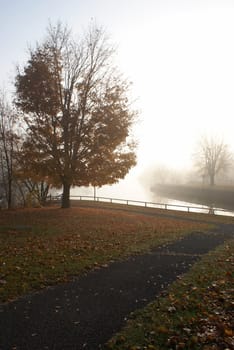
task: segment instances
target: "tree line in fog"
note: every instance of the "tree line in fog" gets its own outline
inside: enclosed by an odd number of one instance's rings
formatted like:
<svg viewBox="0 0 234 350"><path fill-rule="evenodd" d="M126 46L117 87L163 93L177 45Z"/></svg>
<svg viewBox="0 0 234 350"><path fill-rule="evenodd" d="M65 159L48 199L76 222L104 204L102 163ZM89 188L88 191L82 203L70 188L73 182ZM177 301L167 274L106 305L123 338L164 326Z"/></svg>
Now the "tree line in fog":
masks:
<svg viewBox="0 0 234 350"><path fill-rule="evenodd" d="M206 185L212 187L217 184L224 185L234 185L234 155L231 150L229 145L221 138L217 136L206 136L201 137L197 144L191 157L193 165L191 169L184 170L174 169L169 166L162 164L154 165L144 173L141 178L142 182L148 189L157 184L195 184Z"/></svg>

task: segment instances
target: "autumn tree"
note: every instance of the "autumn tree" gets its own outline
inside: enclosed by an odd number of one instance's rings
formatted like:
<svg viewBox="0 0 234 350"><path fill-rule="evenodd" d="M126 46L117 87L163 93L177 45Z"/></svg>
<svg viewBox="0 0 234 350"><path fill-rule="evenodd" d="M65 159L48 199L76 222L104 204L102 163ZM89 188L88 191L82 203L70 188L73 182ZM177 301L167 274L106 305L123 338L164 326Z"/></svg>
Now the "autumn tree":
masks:
<svg viewBox="0 0 234 350"><path fill-rule="evenodd" d="M198 144L197 150L194 155L195 165L199 171L202 177L208 177L210 186L214 186L216 177L219 174L223 171L227 171L232 164L232 160L233 158L231 153L229 150L228 145L223 142L223 140L216 137L203 137Z"/></svg>
<svg viewBox="0 0 234 350"><path fill-rule="evenodd" d="M135 165L134 143L130 142L129 133L136 114L131 108L128 98L129 85L117 71L113 63L114 51L102 29L92 25L88 28L79 41L74 41L71 32L60 23L56 26L49 26L46 39L33 50L31 50L29 59L23 71L19 71L16 80L16 104L24 113L24 120L27 126L27 137L24 143L24 149L25 159L30 162L35 173L50 177L55 185L63 187L62 208L70 207L70 186L113 184L125 176L131 167Z"/></svg>

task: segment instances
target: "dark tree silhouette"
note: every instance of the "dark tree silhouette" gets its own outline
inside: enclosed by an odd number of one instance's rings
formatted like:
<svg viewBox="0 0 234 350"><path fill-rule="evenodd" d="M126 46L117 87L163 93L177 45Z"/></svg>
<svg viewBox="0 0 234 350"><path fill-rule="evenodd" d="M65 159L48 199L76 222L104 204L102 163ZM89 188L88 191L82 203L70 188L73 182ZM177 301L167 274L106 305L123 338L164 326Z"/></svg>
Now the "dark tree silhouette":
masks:
<svg viewBox="0 0 234 350"><path fill-rule="evenodd" d="M13 192L13 186L15 178L16 165L17 161L16 161L18 150L19 137L16 132L17 124L16 126L17 117L14 110L10 106L7 102L6 97L2 91L0 94L0 181L7 203L9 210L12 206Z"/></svg>

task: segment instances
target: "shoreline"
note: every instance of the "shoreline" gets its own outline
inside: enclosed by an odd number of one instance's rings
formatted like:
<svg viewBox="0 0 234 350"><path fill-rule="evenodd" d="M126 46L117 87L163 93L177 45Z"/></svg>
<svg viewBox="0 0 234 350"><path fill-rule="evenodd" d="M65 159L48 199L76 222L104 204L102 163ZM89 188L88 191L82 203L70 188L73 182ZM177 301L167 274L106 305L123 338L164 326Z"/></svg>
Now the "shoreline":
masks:
<svg viewBox="0 0 234 350"><path fill-rule="evenodd" d="M222 208L228 210L234 210L234 186L216 186L212 187L203 185L184 185L162 184L158 184L151 187L151 192L164 197L171 199L183 201L201 205L205 205L211 207L217 207Z"/></svg>

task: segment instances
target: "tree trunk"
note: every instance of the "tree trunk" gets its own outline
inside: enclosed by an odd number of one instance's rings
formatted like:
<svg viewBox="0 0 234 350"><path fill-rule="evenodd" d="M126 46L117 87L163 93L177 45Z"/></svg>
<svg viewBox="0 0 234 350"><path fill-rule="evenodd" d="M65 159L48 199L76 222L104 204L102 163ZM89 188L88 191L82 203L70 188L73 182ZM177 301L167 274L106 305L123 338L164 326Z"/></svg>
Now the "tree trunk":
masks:
<svg viewBox="0 0 234 350"><path fill-rule="evenodd" d="M44 206L45 206L47 199L50 186L51 185L49 185L43 181L41 181L40 185L39 198L38 198L41 205Z"/></svg>
<svg viewBox="0 0 234 350"><path fill-rule="evenodd" d="M9 179L8 184L8 192L7 197L8 209L11 209L12 205L12 183L11 179Z"/></svg>
<svg viewBox="0 0 234 350"><path fill-rule="evenodd" d="M214 186L215 184L215 174L211 174L210 177L210 186Z"/></svg>
<svg viewBox="0 0 234 350"><path fill-rule="evenodd" d="M62 201L61 208L70 208L70 189L71 185L65 182L63 184L63 188Z"/></svg>

